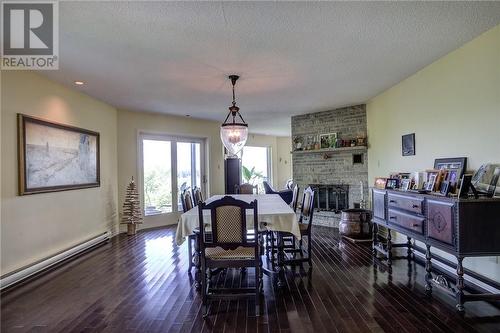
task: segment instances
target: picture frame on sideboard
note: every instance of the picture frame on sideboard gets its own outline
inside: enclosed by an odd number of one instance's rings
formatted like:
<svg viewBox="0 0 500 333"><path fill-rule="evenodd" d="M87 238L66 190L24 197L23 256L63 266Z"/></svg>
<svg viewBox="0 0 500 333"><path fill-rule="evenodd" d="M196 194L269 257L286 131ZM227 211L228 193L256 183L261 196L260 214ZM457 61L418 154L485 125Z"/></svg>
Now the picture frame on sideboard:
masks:
<svg viewBox="0 0 500 333"><path fill-rule="evenodd" d="M436 183L437 177L438 179L439 171L437 170L431 170L427 171L427 176L428 174L425 190L432 192L434 191Z"/></svg>
<svg viewBox="0 0 500 333"><path fill-rule="evenodd" d="M466 171L467 165L467 157L455 157L451 158L438 158L434 160L434 169L440 170L441 169L459 169L457 181L460 180Z"/></svg>
<svg viewBox="0 0 500 333"><path fill-rule="evenodd" d="M386 188L387 178L383 177L376 177L375 180L374 187L378 189L384 189Z"/></svg>
<svg viewBox="0 0 500 333"><path fill-rule="evenodd" d="M411 179L405 178L407 179L401 179L401 184L400 189L404 191L408 191L410 189Z"/></svg>

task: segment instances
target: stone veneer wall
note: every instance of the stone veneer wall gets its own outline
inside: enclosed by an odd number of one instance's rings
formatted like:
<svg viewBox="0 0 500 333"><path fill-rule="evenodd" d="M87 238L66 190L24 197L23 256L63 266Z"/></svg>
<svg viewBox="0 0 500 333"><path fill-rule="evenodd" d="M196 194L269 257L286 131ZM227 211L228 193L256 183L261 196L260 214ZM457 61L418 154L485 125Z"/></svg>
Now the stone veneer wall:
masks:
<svg viewBox="0 0 500 333"><path fill-rule="evenodd" d="M349 184L349 208L354 207L354 203L359 203L361 199L360 181L363 182L365 202L368 198L368 162L366 149L359 151L341 151L330 153L330 159L323 159L323 152L313 152L293 154L293 179L299 184L301 191L309 184ZM349 139L367 135L366 105L358 105L333 110L302 115L292 117L292 138L299 136L305 137L312 135L316 137L321 134L337 132L340 139ZM320 212L317 219L318 224L334 226L338 225L335 217L331 221L325 220L329 213ZM363 164L353 164L353 154L363 154Z"/></svg>

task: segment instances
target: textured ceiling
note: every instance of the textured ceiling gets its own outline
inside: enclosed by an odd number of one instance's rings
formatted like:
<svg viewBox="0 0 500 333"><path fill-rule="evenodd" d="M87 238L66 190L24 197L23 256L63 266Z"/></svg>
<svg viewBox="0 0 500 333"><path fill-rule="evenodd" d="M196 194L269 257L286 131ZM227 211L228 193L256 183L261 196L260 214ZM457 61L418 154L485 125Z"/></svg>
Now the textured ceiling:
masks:
<svg viewBox="0 0 500 333"><path fill-rule="evenodd" d="M226 77L233 72L242 76L237 85L237 101L252 133L289 135L291 115L324 110L364 102L492 27L500 23L500 2L208 2L60 2L60 71L42 71L42 74L70 86L76 79L88 83L79 89L118 108L165 113L223 121L231 99L230 84Z"/></svg>

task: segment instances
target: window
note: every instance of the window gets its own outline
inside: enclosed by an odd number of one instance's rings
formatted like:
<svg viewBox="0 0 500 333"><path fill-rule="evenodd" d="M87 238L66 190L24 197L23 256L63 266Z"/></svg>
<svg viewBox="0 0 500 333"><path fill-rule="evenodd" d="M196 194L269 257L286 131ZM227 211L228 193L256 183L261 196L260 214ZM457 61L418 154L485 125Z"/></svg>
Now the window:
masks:
<svg viewBox="0 0 500 333"><path fill-rule="evenodd" d="M178 193L180 194L185 188L201 187L201 161L200 157L201 147L201 143L185 142L177 142L177 177ZM179 194L178 208L182 207Z"/></svg>
<svg viewBox="0 0 500 333"><path fill-rule="evenodd" d="M171 141L149 140L143 140L143 182L145 215L151 215L161 213L172 212L172 202L171 159Z"/></svg>
<svg viewBox="0 0 500 333"><path fill-rule="evenodd" d="M263 181L271 181L271 170L270 147L264 147L244 146L242 153L242 178L243 182L247 182L255 185L255 184L259 185L259 193L264 191L262 184Z"/></svg>
<svg viewBox="0 0 500 333"><path fill-rule="evenodd" d="M181 210L182 206L179 199L179 195L184 189L197 186L204 192L204 165L203 161L204 143L203 139L191 139L178 137L162 136L155 136L143 134L140 139L142 151L142 169L143 173L142 182L142 186L144 202L144 216L173 212Z"/></svg>

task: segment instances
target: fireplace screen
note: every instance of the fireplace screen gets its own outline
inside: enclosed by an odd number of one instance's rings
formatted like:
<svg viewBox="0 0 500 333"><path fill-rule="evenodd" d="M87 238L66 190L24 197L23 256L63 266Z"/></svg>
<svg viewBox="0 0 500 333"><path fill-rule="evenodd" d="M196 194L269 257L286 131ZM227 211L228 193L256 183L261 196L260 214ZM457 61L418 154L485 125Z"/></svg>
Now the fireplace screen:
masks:
<svg viewBox="0 0 500 333"><path fill-rule="evenodd" d="M347 185L335 185L313 184L309 184L315 191L317 193L316 196L315 208L319 210L326 211L333 211L337 213L344 209L349 209L349 202L348 198L349 186Z"/></svg>

